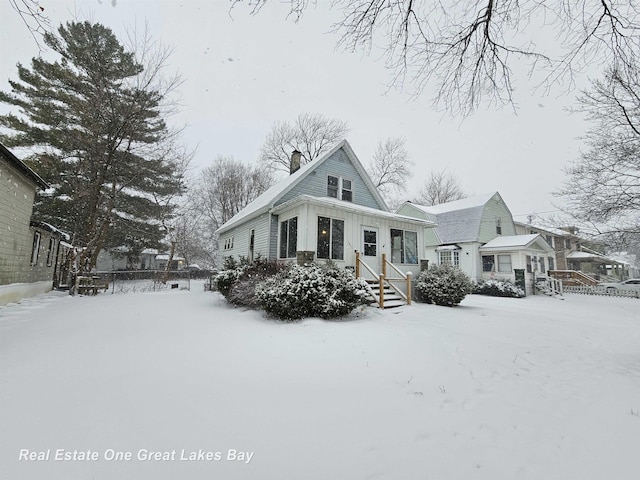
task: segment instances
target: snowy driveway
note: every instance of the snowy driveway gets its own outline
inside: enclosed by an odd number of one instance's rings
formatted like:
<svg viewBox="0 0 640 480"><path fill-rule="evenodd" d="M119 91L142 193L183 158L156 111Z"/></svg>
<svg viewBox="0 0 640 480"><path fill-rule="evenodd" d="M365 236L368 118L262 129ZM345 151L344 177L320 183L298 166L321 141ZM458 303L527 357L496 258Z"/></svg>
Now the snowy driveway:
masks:
<svg viewBox="0 0 640 480"><path fill-rule="evenodd" d="M56 293L0 309L0 477L10 479L279 479L532 479L636 479L640 469L640 303L638 299L572 296L563 301L548 298L504 299L470 296L457 308L416 305L382 312L374 309L350 321L335 322L310 319L290 325L268 321L261 314L229 309L218 294L204 293L196 284L192 290L74 298Z"/></svg>

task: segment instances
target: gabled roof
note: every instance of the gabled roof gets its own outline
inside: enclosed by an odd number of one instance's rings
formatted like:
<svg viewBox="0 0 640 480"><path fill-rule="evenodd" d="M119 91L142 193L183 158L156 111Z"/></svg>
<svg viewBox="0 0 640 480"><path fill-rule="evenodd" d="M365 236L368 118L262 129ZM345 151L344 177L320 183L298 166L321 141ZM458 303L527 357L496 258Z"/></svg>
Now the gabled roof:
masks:
<svg viewBox="0 0 640 480"><path fill-rule="evenodd" d="M438 225L437 230L438 235L443 243L447 244L461 242L468 242L477 241L479 233L484 207L490 200L496 196L500 197L498 192L492 192L442 204L431 206L424 206L408 202L404 205L409 205L422 212L430 219L436 221Z"/></svg>
<svg viewBox="0 0 640 480"><path fill-rule="evenodd" d="M542 250L550 252L555 251L548 244L540 234L529 234L525 235L501 236L497 237L483 245L479 250L482 251L508 251L528 249L533 247L537 247Z"/></svg>
<svg viewBox="0 0 640 480"><path fill-rule="evenodd" d="M287 193L312 172L320 166L332 156L337 150L343 149L378 203L383 206L387 212L388 210L386 203L373 184L365 169L353 151L347 140L343 140L335 146L326 154L322 157L318 159L301 166L299 170L289 175L264 192L257 198L219 228L216 233L220 234L246 221L261 215L267 212Z"/></svg>
<svg viewBox="0 0 640 480"><path fill-rule="evenodd" d="M0 142L0 155L6 158L11 165L19 171L32 182L38 187L42 189L46 189L50 187L39 175L18 158Z"/></svg>

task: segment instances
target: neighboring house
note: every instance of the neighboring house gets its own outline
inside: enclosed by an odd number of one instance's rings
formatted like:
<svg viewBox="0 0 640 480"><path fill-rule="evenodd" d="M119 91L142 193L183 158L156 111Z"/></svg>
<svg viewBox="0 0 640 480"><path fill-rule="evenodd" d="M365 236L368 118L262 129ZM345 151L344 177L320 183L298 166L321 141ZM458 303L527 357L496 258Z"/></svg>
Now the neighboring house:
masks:
<svg viewBox="0 0 640 480"><path fill-rule="evenodd" d="M301 167L299 151L292 154L290 175L266 191L217 230L219 251L220 256L254 259L259 256L271 260L294 261L301 263L316 260L330 260L343 267L356 267L356 251L360 253L361 260L375 273L382 272L382 255L402 272L419 273L425 233L433 229L434 223L427 219L419 219L391 212L348 143L345 139L324 156Z"/></svg>
<svg viewBox="0 0 640 480"><path fill-rule="evenodd" d="M44 180L4 146L0 145L0 305L18 301L24 298L49 291L60 283L64 283L63 267L66 251L71 246L66 243L68 237L51 225L31 220L33 205L37 189L45 189L49 187Z"/></svg>
<svg viewBox="0 0 640 480"><path fill-rule="evenodd" d="M452 264L459 267L473 279L494 278L515 280L515 271L524 268L520 259L526 259L527 254L538 261L540 252L544 252L544 259L540 258L539 269L529 271L527 286L527 292L531 294L532 272L545 272L550 258L553 263L553 252L549 253L550 247L540 249L540 241L531 239L522 244L523 239L516 239L516 227L510 210L498 192L493 192L433 206L424 206L406 202L398 209L397 213L435 221L437 225L436 231L437 237L426 243L424 257L432 264ZM488 244L490 249L492 240L494 245L504 246L505 250L497 253L492 250L482 251ZM505 243L500 243L496 239L505 239Z"/></svg>
<svg viewBox="0 0 640 480"><path fill-rule="evenodd" d="M158 258L160 255L158 249L144 249L137 255L132 253L128 247L122 246L101 250L97 258L95 270L103 272L108 271L142 270L157 270L162 269L159 265Z"/></svg>
<svg viewBox="0 0 640 480"><path fill-rule="evenodd" d="M129 248L123 246L109 249L103 249L98 256L96 264L96 270L101 272L110 271L156 270L165 270L169 258L169 254L159 253L158 249L145 249L137 255L130 252ZM187 267L185 258L174 254L172 261L171 270L180 270Z"/></svg>
<svg viewBox="0 0 640 480"><path fill-rule="evenodd" d="M556 262L549 265L549 269L554 271L553 276L560 278L567 284L594 284L602 280L625 279L632 275L631 263L626 259L604 254L605 247L604 243L581 237L576 227L567 227L557 228L527 223L516 222L516 229L519 234L534 234L539 232L554 249Z"/></svg>
<svg viewBox="0 0 640 480"><path fill-rule="evenodd" d="M553 263L554 250L540 234L500 236L488 242L479 248L482 262L482 279L486 280L493 279L507 279L520 285L524 282L526 292L531 293L537 278L546 277L550 263Z"/></svg>

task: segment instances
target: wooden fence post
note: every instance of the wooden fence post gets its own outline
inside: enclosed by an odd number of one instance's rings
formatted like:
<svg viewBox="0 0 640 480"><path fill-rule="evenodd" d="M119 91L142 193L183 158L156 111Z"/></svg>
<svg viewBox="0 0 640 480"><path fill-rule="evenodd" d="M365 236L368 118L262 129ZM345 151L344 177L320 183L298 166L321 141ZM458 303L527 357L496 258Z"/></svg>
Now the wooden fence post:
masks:
<svg viewBox="0 0 640 480"><path fill-rule="evenodd" d="M412 274L411 272L407 272L406 276L407 278L406 282L407 292L406 294L407 298L407 305L411 305L411 290L412 286L411 284Z"/></svg>
<svg viewBox="0 0 640 480"><path fill-rule="evenodd" d="M355 274L356 278L360 278L360 255L359 251L355 250L356 257Z"/></svg>
<svg viewBox="0 0 640 480"><path fill-rule="evenodd" d="M381 309L384 309L384 286L385 276L383 272L381 275L380 273L379 286L379 305Z"/></svg>

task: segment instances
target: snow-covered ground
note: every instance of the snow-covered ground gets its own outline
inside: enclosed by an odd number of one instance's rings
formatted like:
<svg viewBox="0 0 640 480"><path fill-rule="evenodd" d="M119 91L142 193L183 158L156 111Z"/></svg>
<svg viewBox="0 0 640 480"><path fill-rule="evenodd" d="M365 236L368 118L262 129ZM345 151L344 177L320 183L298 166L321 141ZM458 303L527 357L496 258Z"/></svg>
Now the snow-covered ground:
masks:
<svg viewBox="0 0 640 480"><path fill-rule="evenodd" d="M570 295L563 301L540 296L514 300L469 295L457 309L418 304L384 312L372 308L343 322L308 319L291 325L267 320L260 313L229 308L217 293L203 292L197 283L191 289L73 298L56 292L0 309L0 477L4 479L275 479L536 479L637 479L640 471L640 300Z"/></svg>

